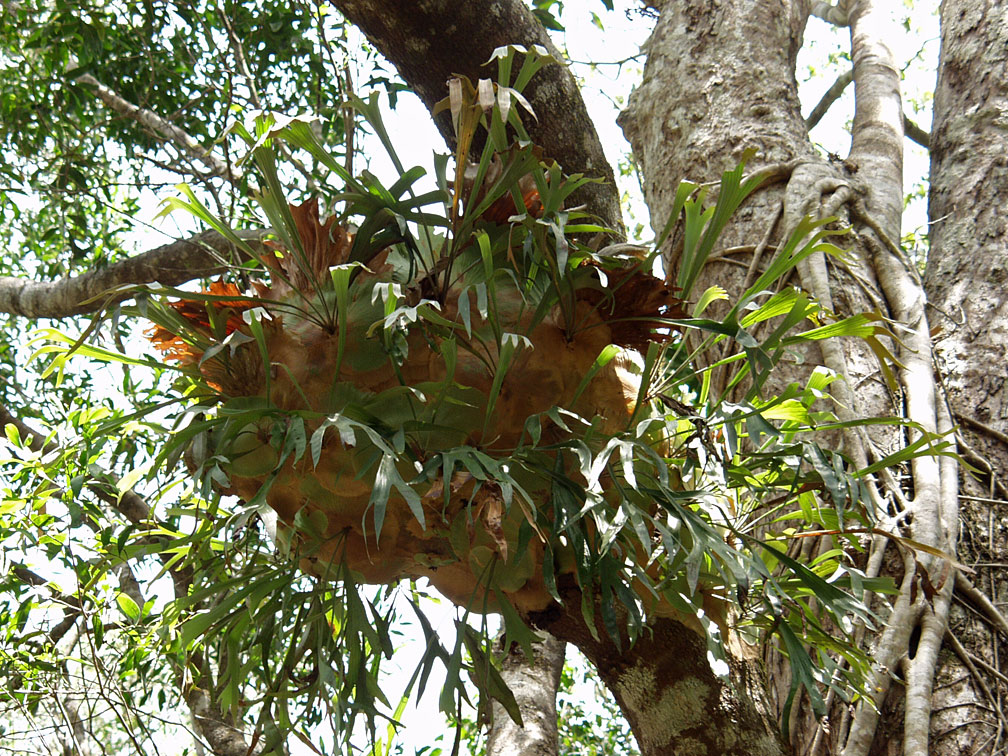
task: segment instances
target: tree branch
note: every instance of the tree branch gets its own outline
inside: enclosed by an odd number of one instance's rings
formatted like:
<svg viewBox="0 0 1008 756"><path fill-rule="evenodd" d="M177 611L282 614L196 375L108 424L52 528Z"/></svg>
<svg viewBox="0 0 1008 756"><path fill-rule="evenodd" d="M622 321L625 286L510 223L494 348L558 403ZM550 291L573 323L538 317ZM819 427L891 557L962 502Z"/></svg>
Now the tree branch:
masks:
<svg viewBox="0 0 1008 756"><path fill-rule="evenodd" d="M483 66L496 48L508 44L543 45L558 61L563 58L539 23L521 0L498 0L490 4L459 0L442 0L438 2L402 3L397 0L336 0L335 4L342 14L360 29L397 70L430 109L447 95L446 81L455 74L463 74L473 80L494 76L495 70ZM588 209L621 234L623 229L619 198L612 171L574 79L565 65L548 65L533 78L524 93L540 119L528 125L531 138L568 173L581 173L604 181L588 185L571 197L572 204L586 203ZM448 113L434 119L447 143L454 144L454 134Z"/></svg>
<svg viewBox="0 0 1008 756"><path fill-rule="evenodd" d="M570 577L557 581L563 602L527 616L532 625L578 647L593 664L625 714L643 756L675 754L719 754L723 756L782 756L789 752L770 713L761 704L757 669L744 662L732 663L732 685L728 685L713 673L703 635L670 618L656 618L634 643L632 653L626 653L628 640L617 645L603 627L600 610L595 613L595 634L589 628L581 611L581 593Z"/></svg>
<svg viewBox="0 0 1008 756"><path fill-rule="evenodd" d="M32 318L63 318L96 311L109 304L103 297L119 287L157 282L164 285L173 286L192 280L216 275L227 269L237 258L237 252L230 241L215 231L209 231L185 240L178 240L104 268L53 282L36 282L17 277L0 277L0 312ZM235 231L239 238L251 242L260 241L268 230ZM112 298L111 303L132 297L128 292Z"/></svg>
<svg viewBox="0 0 1008 756"><path fill-rule="evenodd" d="M215 157L188 133L152 111L129 102L113 90L100 82L90 74L84 74L76 78L75 83L86 85L94 90L99 99L114 112L136 121L156 134L170 142L185 153L207 166L213 175L218 175L233 183L240 181L242 177L241 170Z"/></svg>
<svg viewBox="0 0 1008 756"><path fill-rule="evenodd" d="M835 6L833 3L822 0L813 3L810 10L810 14L838 27L843 27L848 25L849 21L849 0L839 0Z"/></svg>
<svg viewBox="0 0 1008 756"><path fill-rule="evenodd" d="M923 129L906 115L904 111L903 118L904 128L906 137L930 151L930 133Z"/></svg>
<svg viewBox="0 0 1008 756"><path fill-rule="evenodd" d="M810 130L816 126L828 111L831 106L836 102L853 79L853 69L841 74L824 94L805 120L807 128Z"/></svg>

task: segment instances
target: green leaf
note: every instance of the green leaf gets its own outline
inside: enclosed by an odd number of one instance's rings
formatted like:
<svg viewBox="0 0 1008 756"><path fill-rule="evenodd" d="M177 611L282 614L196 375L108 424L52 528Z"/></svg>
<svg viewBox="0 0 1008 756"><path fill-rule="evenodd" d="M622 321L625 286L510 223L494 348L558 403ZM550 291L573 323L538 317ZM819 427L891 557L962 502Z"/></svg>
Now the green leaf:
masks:
<svg viewBox="0 0 1008 756"><path fill-rule="evenodd" d="M139 621L141 617L141 612L140 608L130 596L120 591L116 596L116 600L120 608L129 620L135 622Z"/></svg>
<svg viewBox="0 0 1008 756"><path fill-rule="evenodd" d="M494 592L504 623L505 638L504 647L511 648L513 643L517 643L522 647L527 659L532 660L534 656L532 644L542 641L542 637L532 631L521 618L510 602L498 588L494 588Z"/></svg>
<svg viewBox="0 0 1008 756"><path fill-rule="evenodd" d="M622 348L614 344L610 344L603 348L603 349L583 376L576 389L570 403L573 407L596 374L615 357L623 351Z"/></svg>
<svg viewBox="0 0 1008 756"><path fill-rule="evenodd" d="M425 517L420 496L402 478L396 466L396 457L391 454L387 454L382 457L376 477L369 502L369 507L373 509L373 519L375 531L375 542L379 543L383 523L391 489L395 488L398 494L403 498L422 529L426 529Z"/></svg>
<svg viewBox="0 0 1008 756"><path fill-rule="evenodd" d="M726 290L719 286L715 285L710 287L702 294L694 308L693 317L698 318L706 309L709 305L715 301L722 301L728 299Z"/></svg>

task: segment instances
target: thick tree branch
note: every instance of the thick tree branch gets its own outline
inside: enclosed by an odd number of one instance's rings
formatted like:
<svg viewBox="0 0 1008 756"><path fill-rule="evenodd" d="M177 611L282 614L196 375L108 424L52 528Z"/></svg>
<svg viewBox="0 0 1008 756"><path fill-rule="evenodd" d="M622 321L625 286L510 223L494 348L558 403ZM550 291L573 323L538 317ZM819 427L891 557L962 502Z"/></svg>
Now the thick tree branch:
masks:
<svg viewBox="0 0 1008 756"><path fill-rule="evenodd" d="M726 685L711 669L703 636L672 619L656 618L628 652L626 638L620 648L607 634L597 610L594 637L582 617L580 592L570 583L559 587L564 601L528 617L533 625L577 646L595 666L603 682L611 690L632 728L643 756L783 756L789 751L778 734L775 721L757 702L753 674L757 671L740 662L732 667L732 686Z"/></svg>
<svg viewBox="0 0 1008 756"><path fill-rule="evenodd" d="M156 283L171 286L221 273L236 261L237 252L227 239L215 231L208 231L188 239L173 242L101 269L53 282L36 282L17 277L0 277L0 312L32 318L62 318L96 311L110 303L104 296L122 286ZM253 242L261 240L267 231L235 231L242 240ZM112 297L111 302L123 301L131 294Z"/></svg>
<svg viewBox="0 0 1008 756"><path fill-rule="evenodd" d="M464 74L472 80L495 77L496 68L484 67L495 48L509 44L544 46L558 61L563 58L537 20L520 0L494 0L485 3L468 0L424 0L414 3L402 3L397 0L336 0L335 5L350 21L359 27L384 56L391 61L429 109L447 95L446 81L455 74ZM585 203L589 210L622 234L621 210L612 171L574 79L565 66L551 64L538 73L524 91L539 119L527 124L532 139L568 173L581 173L605 182L587 186L571 197L571 204ZM449 144L454 144L454 135L448 114L436 118L437 126Z"/></svg>

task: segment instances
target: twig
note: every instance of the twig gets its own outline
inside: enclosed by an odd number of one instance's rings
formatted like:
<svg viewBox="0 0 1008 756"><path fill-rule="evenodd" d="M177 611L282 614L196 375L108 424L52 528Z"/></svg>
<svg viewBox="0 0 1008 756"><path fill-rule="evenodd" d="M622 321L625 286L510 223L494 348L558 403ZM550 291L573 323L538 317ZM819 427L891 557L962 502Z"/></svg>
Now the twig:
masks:
<svg viewBox="0 0 1008 756"><path fill-rule="evenodd" d="M1008 504L1008 500L975 496L963 494L960 493L958 498L979 503L998 504Z"/></svg>
<svg viewBox="0 0 1008 756"><path fill-rule="evenodd" d="M227 33L234 56L240 72L245 81L248 88L251 102L259 111L264 111L263 106L255 80L249 67L243 46L235 33L234 27L226 12L222 10L218 14L221 19ZM296 158L282 141L278 140L275 143L279 150L290 163L306 178L308 190L313 193L317 193L318 189L315 179L301 161Z"/></svg>
<svg viewBox="0 0 1008 756"><path fill-rule="evenodd" d="M989 460L971 447L959 434L956 434L956 439L957 445L960 449L959 453L967 462L977 465L980 469L990 477L990 483L988 487L988 494L992 499L997 492L1002 496L1008 498L1008 488L1001 482Z"/></svg>
<svg viewBox="0 0 1008 756"><path fill-rule="evenodd" d="M247 756L261 750L247 744L241 731L230 725L217 704L204 689L194 685L186 691L183 676L180 672L178 679L179 685L199 730L209 743L213 753L229 756ZM130 488L119 497L98 480L87 483L89 489L135 525L148 522L151 518L150 507L141 496ZM46 437L23 422L0 403L0 428L8 424L14 425L33 451L44 453L56 451L59 446L52 442L46 444L42 439ZM166 561L166 568L172 578L176 597L185 597L191 585L191 568L180 567L178 562ZM129 567L124 564L125 573L119 572L123 592L138 595L140 600L131 595L140 607L144 606L139 584ZM197 654L191 654L194 664L201 671L203 679L209 680L210 671L206 661ZM44 578L24 568L21 577L27 582L38 585ZM108 701L114 712L132 737L127 724L121 717L117 707ZM171 554L161 554L162 560L170 560ZM114 490L117 477L110 475ZM80 599L70 599L80 605Z"/></svg>
<svg viewBox="0 0 1008 756"><path fill-rule="evenodd" d="M1008 685L1008 677L1001 672L993 665L989 663L982 658L974 654L970 654L970 657L974 663L1002 682Z"/></svg>

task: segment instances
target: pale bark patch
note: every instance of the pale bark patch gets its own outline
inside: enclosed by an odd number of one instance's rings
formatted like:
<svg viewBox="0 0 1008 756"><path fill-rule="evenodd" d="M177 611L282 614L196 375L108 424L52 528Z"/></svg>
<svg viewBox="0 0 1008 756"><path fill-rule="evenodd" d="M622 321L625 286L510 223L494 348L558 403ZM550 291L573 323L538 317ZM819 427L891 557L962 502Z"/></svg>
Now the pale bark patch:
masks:
<svg viewBox="0 0 1008 756"><path fill-rule="evenodd" d="M650 717L641 724L641 737L655 743L684 742L676 740L681 732L697 727L705 721L705 714L696 705L697 701L705 700L713 693L707 684L695 678L684 678L671 683L665 681L660 685L654 673L641 659L621 675L617 683L622 699L638 709L652 708L655 713L661 715ZM683 752L690 752L687 747ZM699 744L697 752L701 752Z"/></svg>

